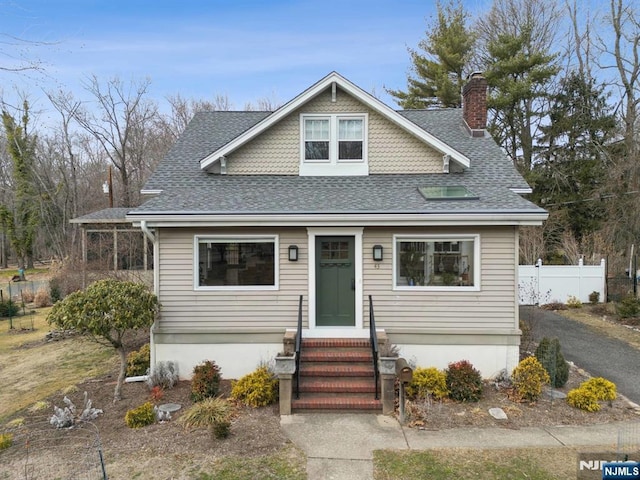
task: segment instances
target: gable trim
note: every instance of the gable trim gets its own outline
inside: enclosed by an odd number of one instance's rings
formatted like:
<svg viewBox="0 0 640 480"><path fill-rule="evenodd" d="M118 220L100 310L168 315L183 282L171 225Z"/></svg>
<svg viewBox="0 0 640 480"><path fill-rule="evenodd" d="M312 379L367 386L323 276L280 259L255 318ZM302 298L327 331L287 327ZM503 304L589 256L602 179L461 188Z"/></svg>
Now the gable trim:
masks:
<svg viewBox="0 0 640 480"><path fill-rule="evenodd" d="M416 137L440 152L448 155L459 164L466 168L470 166L469 158L404 117L336 72L332 72L328 75L258 123L200 161L200 167L204 170L218 162L220 158L231 153L247 143L303 105L311 100L334 84L338 86L346 92L402 129Z"/></svg>

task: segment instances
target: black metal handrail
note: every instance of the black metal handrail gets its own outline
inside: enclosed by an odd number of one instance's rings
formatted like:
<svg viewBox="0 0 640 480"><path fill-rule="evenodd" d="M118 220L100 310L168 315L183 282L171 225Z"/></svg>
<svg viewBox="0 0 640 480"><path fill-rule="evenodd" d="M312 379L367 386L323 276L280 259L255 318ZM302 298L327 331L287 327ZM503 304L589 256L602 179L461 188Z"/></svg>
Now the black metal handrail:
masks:
<svg viewBox="0 0 640 480"><path fill-rule="evenodd" d="M295 344L295 352L296 356L295 360L295 364L296 372L295 370L296 380L296 398L299 399L300 397L299 381L300 379L300 364L302 332L302 311L303 295L300 295L299 300L298 317L297 330Z"/></svg>
<svg viewBox="0 0 640 480"><path fill-rule="evenodd" d="M369 320L370 340L372 352L374 372L375 390L375 399L378 400L379 398L379 379L378 356L378 345L376 328L375 323L375 319L372 298L369 294Z"/></svg>

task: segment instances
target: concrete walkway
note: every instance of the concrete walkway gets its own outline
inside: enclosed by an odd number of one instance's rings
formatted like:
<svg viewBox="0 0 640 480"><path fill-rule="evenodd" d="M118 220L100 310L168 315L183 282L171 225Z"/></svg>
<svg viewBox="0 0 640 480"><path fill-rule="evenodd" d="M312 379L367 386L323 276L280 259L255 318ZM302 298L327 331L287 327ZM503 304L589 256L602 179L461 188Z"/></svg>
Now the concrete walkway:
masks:
<svg viewBox="0 0 640 480"><path fill-rule="evenodd" d="M629 422L598 425L576 426L534 427L516 430L501 428L478 428L425 431L402 427L396 419L388 416L365 414L296 414L281 417L281 426L289 439L307 455L307 471L309 480L371 480L373 476L373 450L382 449L423 450L438 448L503 448L526 447L598 446L610 451L616 451L619 432L624 429L640 434L640 420L630 426Z"/></svg>

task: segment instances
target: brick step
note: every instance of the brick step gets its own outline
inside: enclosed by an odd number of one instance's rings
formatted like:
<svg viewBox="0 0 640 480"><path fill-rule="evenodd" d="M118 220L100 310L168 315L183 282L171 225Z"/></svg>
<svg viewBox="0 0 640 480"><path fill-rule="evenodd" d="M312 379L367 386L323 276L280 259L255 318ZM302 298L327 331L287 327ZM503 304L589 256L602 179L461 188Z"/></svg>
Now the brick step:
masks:
<svg viewBox="0 0 640 480"><path fill-rule="evenodd" d="M350 350L342 350L336 349L324 350L314 349L306 350L302 349L300 361L304 362L367 362L372 363L372 355L370 351Z"/></svg>
<svg viewBox="0 0 640 480"><path fill-rule="evenodd" d="M332 411L338 410L357 411L373 411L382 410L382 401L374 399L372 395L368 395L368 398L351 396L347 397L327 396L317 396L308 396L298 399L292 399L292 409L297 411L302 410L309 410Z"/></svg>
<svg viewBox="0 0 640 480"><path fill-rule="evenodd" d="M370 349L370 342L368 339L364 339L356 338L358 339L340 338L331 339L323 338L302 338L302 348L303 352L307 348L365 348Z"/></svg>
<svg viewBox="0 0 640 480"><path fill-rule="evenodd" d="M300 393L375 393L375 385L373 379L369 380L358 380L345 378L337 379L333 378L328 380L316 379L303 379L300 384Z"/></svg>
<svg viewBox="0 0 640 480"><path fill-rule="evenodd" d="M300 368L300 375L306 377L373 377L374 372L373 365L347 364L309 364L301 363Z"/></svg>

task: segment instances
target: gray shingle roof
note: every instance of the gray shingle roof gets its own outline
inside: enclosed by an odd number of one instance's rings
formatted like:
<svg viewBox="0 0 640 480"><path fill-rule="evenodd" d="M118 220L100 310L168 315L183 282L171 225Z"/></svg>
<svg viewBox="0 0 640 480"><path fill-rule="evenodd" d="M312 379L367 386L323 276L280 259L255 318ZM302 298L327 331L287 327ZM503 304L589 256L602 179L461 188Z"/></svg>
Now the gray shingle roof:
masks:
<svg viewBox="0 0 640 480"><path fill-rule="evenodd" d="M71 223L87 224L98 223L128 223L126 219L126 214L133 208L124 208L119 207L115 208L109 208L93 212L71 220Z"/></svg>
<svg viewBox="0 0 640 480"><path fill-rule="evenodd" d="M162 193L133 210L132 214L218 214L237 213L267 214L308 213L429 213L508 212L541 213L541 209L511 191L510 188L529 188L508 158L490 137L472 138L467 132L462 120L460 109L403 111L399 113L471 159L471 167L463 173L439 174L406 174L339 177L220 175L209 174L200 169L199 161L267 116L271 112L203 112L196 115L180 139L162 161L145 186L145 190L162 190ZM426 200L418 191L418 186L463 185L480 198L476 200Z"/></svg>

